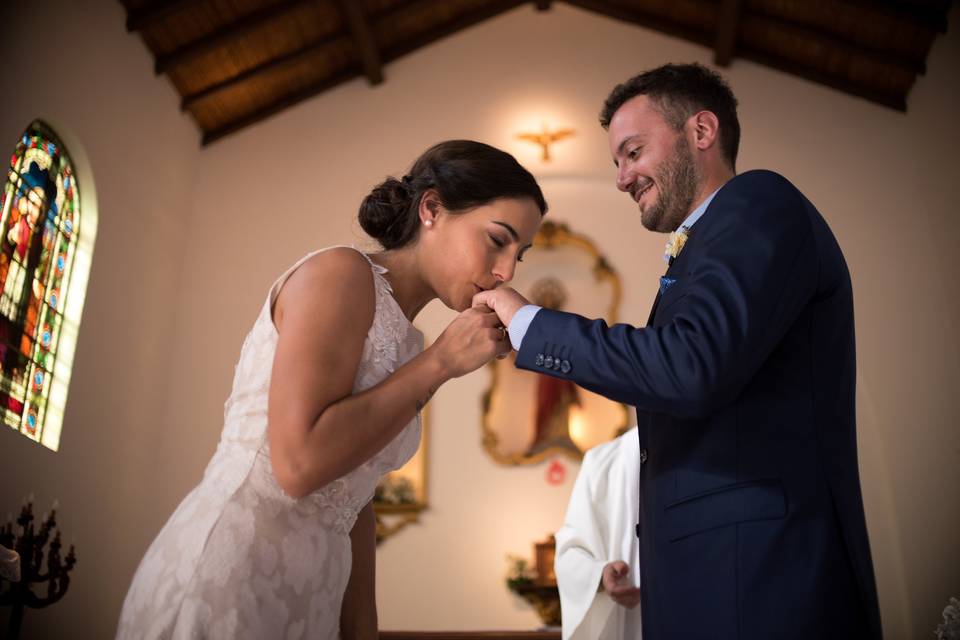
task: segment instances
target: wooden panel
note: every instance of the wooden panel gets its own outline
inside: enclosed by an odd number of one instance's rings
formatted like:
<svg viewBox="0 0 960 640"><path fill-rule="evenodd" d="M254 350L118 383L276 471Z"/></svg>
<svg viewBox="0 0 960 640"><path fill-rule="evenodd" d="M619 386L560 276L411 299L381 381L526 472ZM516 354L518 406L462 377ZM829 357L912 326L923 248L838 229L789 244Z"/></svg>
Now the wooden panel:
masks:
<svg viewBox="0 0 960 640"><path fill-rule="evenodd" d="M897 19L889 14L870 9L863 5L845 2L818 0L748 0L747 5L750 14L758 16L766 16L816 30L891 59L898 59L922 72L927 55L936 33L928 28Z"/></svg>
<svg viewBox="0 0 960 640"><path fill-rule="evenodd" d="M741 23L738 54L770 66L802 76L897 109L905 109L904 95L914 81L915 74L907 69L878 62L868 56L857 54L850 46L838 46L816 33L784 23L775 23L751 16L744 16Z"/></svg>
<svg viewBox="0 0 960 640"><path fill-rule="evenodd" d="M305 4L289 14L260 25L253 31L220 47L204 53L172 70L169 75L182 97L192 94L241 74L248 70L325 40L343 28L338 13L320 14L313 4Z"/></svg>
<svg viewBox="0 0 960 640"><path fill-rule="evenodd" d="M352 50L350 40L345 38L337 41L317 53L274 73L266 74L193 106L191 112L203 131L208 134L234 129L234 125L240 122L249 124L256 121L258 115L262 117L276 112L279 106L292 106L294 96L309 96L314 88L333 86L326 84L332 79L351 78L359 75L360 69L352 65Z"/></svg>
<svg viewBox="0 0 960 640"><path fill-rule="evenodd" d="M714 41L713 25L716 19L716 6L712 7L714 12L709 18L702 15L694 15L695 26L666 17L659 11L659 6L655 3L646 3L644 7L622 2L614 2L606 0L567 0L567 3L583 9L650 29L712 48ZM685 10L679 15L687 15L690 10Z"/></svg>

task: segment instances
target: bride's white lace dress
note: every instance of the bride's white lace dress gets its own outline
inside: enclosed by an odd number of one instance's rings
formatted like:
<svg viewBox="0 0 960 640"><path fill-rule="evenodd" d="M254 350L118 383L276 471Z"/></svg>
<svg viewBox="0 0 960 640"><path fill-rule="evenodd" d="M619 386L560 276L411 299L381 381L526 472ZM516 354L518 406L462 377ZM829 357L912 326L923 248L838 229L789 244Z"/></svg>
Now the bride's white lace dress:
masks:
<svg viewBox="0 0 960 640"><path fill-rule="evenodd" d="M268 389L278 335L272 320L272 307L286 278L312 254L293 265L275 284L244 343L225 410L225 423L219 444L200 484L184 499L154 541L139 566L125 600L118 629L118 638L220 638L337 639L340 609L351 566L350 531L361 508L371 499L377 482L383 473L399 467L416 452L420 436L419 418L411 422L388 446L360 467L301 500L292 499L282 492L272 472L266 435ZM372 387L423 350L423 336L403 315L383 274L387 271L371 261L376 291L376 308L353 388L355 393ZM349 307L349 299L337 302Z"/></svg>

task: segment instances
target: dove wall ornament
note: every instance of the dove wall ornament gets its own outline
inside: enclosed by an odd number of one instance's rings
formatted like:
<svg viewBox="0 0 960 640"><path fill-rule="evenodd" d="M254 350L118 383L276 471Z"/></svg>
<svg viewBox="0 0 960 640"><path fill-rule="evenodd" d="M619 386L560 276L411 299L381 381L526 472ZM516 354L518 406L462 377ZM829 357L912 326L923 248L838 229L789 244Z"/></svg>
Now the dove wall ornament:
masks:
<svg viewBox="0 0 960 640"><path fill-rule="evenodd" d="M550 149L550 145L558 141L574 135L575 131L569 128L562 128L551 132L545 123L543 125L540 133L519 133L516 137L521 140L525 140L539 145L542 150L542 154L541 159L545 162L551 161Z"/></svg>

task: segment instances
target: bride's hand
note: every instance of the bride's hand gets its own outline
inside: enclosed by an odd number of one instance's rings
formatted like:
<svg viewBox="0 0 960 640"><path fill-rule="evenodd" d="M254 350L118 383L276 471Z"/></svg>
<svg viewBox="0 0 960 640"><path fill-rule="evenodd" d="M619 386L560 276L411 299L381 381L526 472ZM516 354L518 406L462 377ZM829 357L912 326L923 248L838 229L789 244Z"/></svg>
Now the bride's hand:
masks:
<svg viewBox="0 0 960 640"><path fill-rule="evenodd" d="M496 313L484 306L476 306L461 312L450 324L431 347L451 377L459 377L476 369L498 356L504 355L511 350L509 338Z"/></svg>

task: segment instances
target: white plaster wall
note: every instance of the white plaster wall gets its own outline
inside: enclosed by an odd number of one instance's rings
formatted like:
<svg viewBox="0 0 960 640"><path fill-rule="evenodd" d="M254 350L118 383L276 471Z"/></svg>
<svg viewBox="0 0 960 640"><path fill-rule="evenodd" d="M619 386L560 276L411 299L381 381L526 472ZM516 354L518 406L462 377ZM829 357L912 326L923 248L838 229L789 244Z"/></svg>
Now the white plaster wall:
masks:
<svg viewBox="0 0 960 640"><path fill-rule="evenodd" d="M84 206L95 191L99 225L59 451L54 454L5 427L0 430L0 517L19 510L22 499L33 492L38 515L60 499L59 521L67 544L75 540L78 560L66 598L48 609L26 611L22 638L112 638L121 602L145 540L156 532L151 519L145 528L144 514L152 512L153 479L144 475L164 430L159 419L166 397L174 303L178 294L187 212L199 150L199 136L193 124L179 113L177 95L164 78L154 78L151 58L139 38L124 31L125 12L119 2L67 0L0 3L3 106L0 110L0 148L5 162L24 128L35 118L45 119L59 132L74 160ZM8 608L1 608L0 624L5 630Z"/></svg>
<svg viewBox="0 0 960 640"><path fill-rule="evenodd" d="M81 40L70 63L83 70L65 93L44 85L4 106L2 129L16 132L37 114L66 117L90 156L100 194L101 225L60 454L39 453L10 434L0 434L0 463L12 479L1 495L59 492L67 533L77 532L82 564L68 599L33 619L50 618L46 630L91 621L98 631L112 627L135 563L176 504L197 481L216 444L236 356L274 278L306 251L331 244L364 242L354 211L369 187L387 174L400 174L425 147L445 138L471 137L510 149L541 178L554 218L595 239L625 280L622 318L644 322L661 271L662 238L643 231L630 200L616 192L604 134L595 117L609 88L636 72L669 61L711 61L709 50L559 4L545 14L521 7L386 66L387 83L371 90L362 80L347 84L197 152L195 130L178 112L175 96L164 81L153 79L148 52L136 37L124 34L122 7L51 1L35 5L45 15L55 6L67 12L52 21L65 37ZM741 171L761 167L780 170L798 185L826 216L845 251L853 275L857 306L861 471L887 637L922 637L932 631L949 596L960 594L960 570L952 560L960 533L960 435L956 429L960 310L951 248L960 224L952 214L960 195L955 151L960 135L952 106L959 103L957 10L952 32L937 41L904 115L741 60L725 72L741 102ZM545 466L504 469L480 451L479 399L488 382L485 371L446 384L432 402L430 509L421 523L388 540L378 552L378 592L381 626L387 629L534 628L538 618L503 586L507 553L530 555L533 542L559 526L576 467L559 488L544 482ZM575 127L577 136L555 146L556 162L547 168L514 134L541 125ZM53 55L3 43L24 68L55 68ZM416 321L429 338L437 336L452 314L434 303ZM29 480L27 470L41 472L43 481Z"/></svg>

